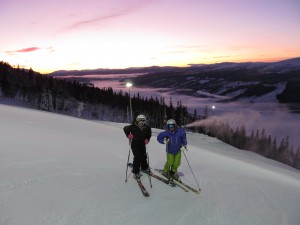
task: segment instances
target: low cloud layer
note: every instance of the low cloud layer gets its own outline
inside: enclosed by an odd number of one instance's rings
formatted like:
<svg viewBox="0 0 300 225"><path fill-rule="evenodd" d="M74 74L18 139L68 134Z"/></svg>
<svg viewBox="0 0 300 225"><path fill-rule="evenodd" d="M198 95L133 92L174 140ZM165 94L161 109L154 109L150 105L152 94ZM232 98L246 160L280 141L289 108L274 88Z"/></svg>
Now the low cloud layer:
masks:
<svg viewBox="0 0 300 225"><path fill-rule="evenodd" d="M300 121L300 114L289 114L278 111L273 111L261 112L252 110L248 110L239 112L227 113L221 116L213 116L205 120L200 120L193 123L187 125L187 127L199 126L203 126L208 125L214 120L224 122L222 123L227 123L234 129L244 124L246 128L247 135L250 135L252 130L256 133L256 130L262 131L260 130L265 129L266 136L271 134L272 138L276 137L278 145L283 138L289 137L289 141L290 145L294 147L294 150L297 150L297 147L300 146L300 142L299 138L300 128L299 123L294 121Z"/></svg>

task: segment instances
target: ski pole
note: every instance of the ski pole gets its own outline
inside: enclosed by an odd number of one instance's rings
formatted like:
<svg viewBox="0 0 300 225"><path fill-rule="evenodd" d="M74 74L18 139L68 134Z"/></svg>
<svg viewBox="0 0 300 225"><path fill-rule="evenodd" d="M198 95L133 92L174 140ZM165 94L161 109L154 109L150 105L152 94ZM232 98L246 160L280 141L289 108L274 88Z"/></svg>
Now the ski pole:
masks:
<svg viewBox="0 0 300 225"><path fill-rule="evenodd" d="M146 150L147 157L149 169L148 180L149 178L150 187L152 188L151 176L150 175L151 171L150 170L149 157L147 150ZM145 148L147 149L147 147Z"/></svg>
<svg viewBox="0 0 300 225"><path fill-rule="evenodd" d="M201 190L201 188L200 188L196 178L190 165L188 160L184 151L183 151L185 158L188 164L194 178L199 189L200 192Z"/></svg>
<svg viewBox="0 0 300 225"><path fill-rule="evenodd" d="M127 179L128 167L130 155L131 149L131 141L129 138L129 151L128 158L126 166L126 174L125 183L127 183Z"/></svg>

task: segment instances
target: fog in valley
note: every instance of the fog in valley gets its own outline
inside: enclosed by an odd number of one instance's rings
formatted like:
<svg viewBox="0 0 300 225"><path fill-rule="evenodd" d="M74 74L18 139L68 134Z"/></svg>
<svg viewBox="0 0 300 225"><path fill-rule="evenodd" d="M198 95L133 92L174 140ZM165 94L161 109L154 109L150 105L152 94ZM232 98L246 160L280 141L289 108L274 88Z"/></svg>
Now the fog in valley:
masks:
<svg viewBox="0 0 300 225"><path fill-rule="evenodd" d="M247 135L250 135L252 131L256 132L258 130L260 131L264 129L267 136L271 135L272 139L276 138L278 145L282 139L288 136L290 145L296 150L300 144L299 134L300 132L300 113L293 113L286 104L282 104L275 102L260 102L256 103L240 102L221 102L213 98L202 98L178 94L173 90L165 88L157 88L135 87L133 83L133 87L130 88L131 97L138 94L142 97L150 97L157 98L164 97L166 104L170 104L170 98L175 108L178 101L181 101L183 105L187 106L191 114L196 110L198 115L204 115L206 107L208 110L208 116L210 116L210 120L213 119L227 123L233 128L235 128L244 124L246 128ZM92 75L76 76L76 79L87 80L95 86L100 88L111 87L116 92L122 91L127 92L129 91L125 84L130 81L130 78L144 74L113 74L105 75L101 75ZM204 121L199 121L198 125L210 122L206 120ZM67 76L63 78L72 78L72 76Z"/></svg>

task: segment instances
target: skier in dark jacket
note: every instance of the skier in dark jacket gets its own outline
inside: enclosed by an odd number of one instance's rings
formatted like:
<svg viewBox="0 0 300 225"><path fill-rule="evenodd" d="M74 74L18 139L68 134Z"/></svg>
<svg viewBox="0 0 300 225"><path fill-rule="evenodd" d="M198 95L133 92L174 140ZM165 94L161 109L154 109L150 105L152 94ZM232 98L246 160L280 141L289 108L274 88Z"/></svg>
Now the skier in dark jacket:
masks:
<svg viewBox="0 0 300 225"><path fill-rule="evenodd" d="M128 138L130 140L132 152L134 157L133 162L133 168L132 172L137 176L135 177L140 177L140 169L148 173L150 173L149 164L148 166L147 159L146 146L149 142L152 135L151 127L145 124L147 118L143 115L138 115L135 121L130 125L124 127L123 129L125 134Z"/></svg>
<svg viewBox="0 0 300 225"><path fill-rule="evenodd" d="M167 160L163 169L163 175L167 177L168 178L174 179L180 181L179 177L176 172L181 163L181 151L187 150L187 142L186 133L184 129L180 127L178 127L175 120L170 118L167 122L166 130L158 134L157 139L158 142L166 145Z"/></svg>

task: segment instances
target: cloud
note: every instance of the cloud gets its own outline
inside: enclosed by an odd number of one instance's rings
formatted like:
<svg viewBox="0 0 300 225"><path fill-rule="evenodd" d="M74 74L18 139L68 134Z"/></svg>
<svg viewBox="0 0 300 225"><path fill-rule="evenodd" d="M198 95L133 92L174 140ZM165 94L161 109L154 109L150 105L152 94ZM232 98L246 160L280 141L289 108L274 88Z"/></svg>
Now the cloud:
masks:
<svg viewBox="0 0 300 225"><path fill-rule="evenodd" d="M78 21L68 26L63 29L65 31L76 29L83 28L91 26L99 25L99 23L124 16L132 13L141 9L149 4L157 2L159 0L151 0L145 1L133 0L135 1L130 1L126 2L126 5L122 5L117 7L120 9L111 9L112 11L111 12L107 12L101 16L97 16L83 20ZM76 17L80 15L76 14L71 14L72 16L76 15Z"/></svg>
<svg viewBox="0 0 300 225"><path fill-rule="evenodd" d="M28 47L30 48L25 48L17 50L9 51L5 51L7 54L12 55L16 54L17 53L25 53L37 51L41 49L42 48L36 47Z"/></svg>
<svg viewBox="0 0 300 225"><path fill-rule="evenodd" d="M99 23L99 22L115 18L119 17L125 14L123 13L113 13L115 14L111 14L94 18L93 18L86 20L81 21L74 23L71 25L65 28L64 30L71 30L75 29L92 25Z"/></svg>
<svg viewBox="0 0 300 225"><path fill-rule="evenodd" d="M39 50L41 48L35 47L28 47L30 48L26 48L15 51L16 52L20 53L27 52L31 52Z"/></svg>
<svg viewBox="0 0 300 225"><path fill-rule="evenodd" d="M117 18L129 14L134 11L136 11L136 8L134 7L130 7L132 8L127 8L118 10L114 12L109 13L105 13L107 14L92 18L86 20L78 21L65 28L64 30L71 30L89 26L97 25L100 23L98 22L108 21L108 20Z"/></svg>
<svg viewBox="0 0 300 225"><path fill-rule="evenodd" d="M30 47L26 48L23 48L18 50L6 51L4 52L9 55L14 55L20 53L29 53L38 51L43 50L44 50L50 53L55 51L53 47L47 47L43 48L37 47Z"/></svg>

